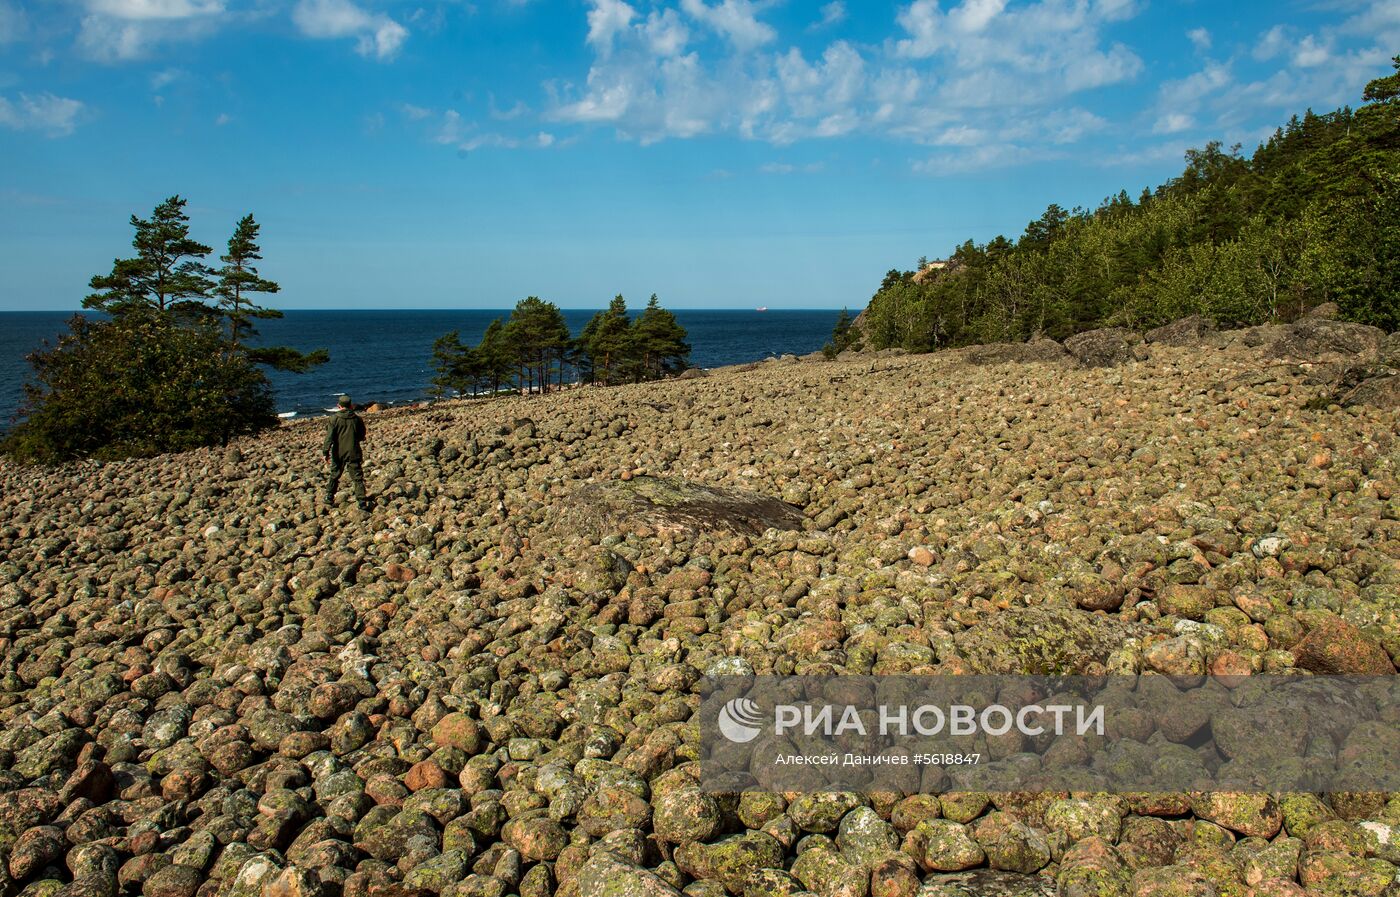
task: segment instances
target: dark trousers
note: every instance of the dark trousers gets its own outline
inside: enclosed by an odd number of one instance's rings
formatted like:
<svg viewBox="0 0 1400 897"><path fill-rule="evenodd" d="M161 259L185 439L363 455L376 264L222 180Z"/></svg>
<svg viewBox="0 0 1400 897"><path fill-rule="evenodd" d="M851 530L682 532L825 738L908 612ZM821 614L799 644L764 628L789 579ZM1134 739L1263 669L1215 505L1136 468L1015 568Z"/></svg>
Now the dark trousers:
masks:
<svg viewBox="0 0 1400 897"><path fill-rule="evenodd" d="M361 502L366 501L366 495L361 462L353 460L345 461L332 457L326 492L326 498L328 502L334 502L340 478L343 472L348 472L350 477L356 499Z"/></svg>

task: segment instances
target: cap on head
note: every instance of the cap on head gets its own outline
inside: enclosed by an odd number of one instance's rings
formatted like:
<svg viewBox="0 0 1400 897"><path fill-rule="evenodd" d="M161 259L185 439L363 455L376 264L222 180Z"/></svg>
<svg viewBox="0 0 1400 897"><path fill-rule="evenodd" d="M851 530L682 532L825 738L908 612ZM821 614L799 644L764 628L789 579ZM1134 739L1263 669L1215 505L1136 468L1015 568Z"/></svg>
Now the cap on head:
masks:
<svg viewBox="0 0 1400 897"><path fill-rule="evenodd" d="M338 399L338 406L344 408L349 408L352 404L351 398L347 395L340 395Z"/></svg>

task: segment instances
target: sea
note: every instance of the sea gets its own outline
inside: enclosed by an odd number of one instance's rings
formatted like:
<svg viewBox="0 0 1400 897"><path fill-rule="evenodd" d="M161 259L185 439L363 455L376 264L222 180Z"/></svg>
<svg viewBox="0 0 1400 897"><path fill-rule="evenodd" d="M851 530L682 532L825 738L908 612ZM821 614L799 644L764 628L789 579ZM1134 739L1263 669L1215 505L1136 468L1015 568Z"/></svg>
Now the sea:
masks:
<svg viewBox="0 0 1400 897"><path fill-rule="evenodd" d="M269 371L279 412L296 412L297 417L323 414L340 393L348 393L359 403L405 404L428 397L432 375L432 342L443 334L456 329L464 343L476 343L492 319L509 317L509 310L287 310L283 318L258 321L262 345L288 345L304 351L325 348L331 361L303 375ZM706 368L756 361L782 354L804 354L819 350L829 338L839 313L833 310L676 310L672 313L689 334L691 365ZM12 424L23 403L23 386L32 373L25 356L65 331L70 312L38 311L30 312L0 312L0 431ZM563 313L572 332L577 334L595 311L591 309L564 309Z"/></svg>

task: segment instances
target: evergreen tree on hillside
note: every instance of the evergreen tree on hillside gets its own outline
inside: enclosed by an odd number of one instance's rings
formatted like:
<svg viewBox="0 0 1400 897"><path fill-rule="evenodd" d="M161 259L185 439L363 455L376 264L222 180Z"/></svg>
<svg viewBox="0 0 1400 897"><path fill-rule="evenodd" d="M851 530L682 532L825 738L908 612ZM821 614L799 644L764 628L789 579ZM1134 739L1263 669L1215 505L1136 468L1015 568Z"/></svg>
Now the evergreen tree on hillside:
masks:
<svg viewBox="0 0 1400 897"><path fill-rule="evenodd" d="M1345 318L1393 330L1400 326L1400 59L1395 58L1395 73L1373 80L1365 90L1366 106L1320 114L1308 110L1292 119L1249 155L1215 141L1187 152L1183 173L1131 202L1125 190L1088 211L1051 205L1014 243L999 237L981 247L969 241L958 247L944 276L913 282L913 272L889 271L871 299L864 329L871 346L919 350L993 340L1024 340L1038 333L1055 338L1111 323L1146 329L1188 314L1204 314L1227 326L1289 319L1322 302L1337 301Z"/></svg>
<svg viewBox="0 0 1400 897"><path fill-rule="evenodd" d="M91 278L90 287L94 292L83 300L83 307L117 315L135 311L204 311L204 303L214 285L209 268L202 261L213 249L189 237L188 217L184 211L187 201L176 194L157 205L148 220L131 215L130 222L135 231L132 243L138 254L131 258L114 260L111 273Z"/></svg>
<svg viewBox="0 0 1400 897"><path fill-rule="evenodd" d="M834 358L858 342L860 334L858 330L854 328L854 321L847 308L843 307L833 328L832 337L823 347L823 354L828 358Z"/></svg>

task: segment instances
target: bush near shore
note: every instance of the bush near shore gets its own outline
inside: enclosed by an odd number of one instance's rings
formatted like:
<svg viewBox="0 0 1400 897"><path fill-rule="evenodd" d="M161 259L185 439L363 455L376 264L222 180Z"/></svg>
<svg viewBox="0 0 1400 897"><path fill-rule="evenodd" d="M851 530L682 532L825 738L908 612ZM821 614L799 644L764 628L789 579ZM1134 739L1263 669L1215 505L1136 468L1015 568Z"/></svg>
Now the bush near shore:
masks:
<svg viewBox="0 0 1400 897"><path fill-rule="evenodd" d="M239 220L216 269L202 261L214 250L191 238L184 198L173 196L156 206L149 220L132 216L134 257L115 260L110 274L93 276L83 307L102 313L102 319L74 315L66 333L28 356L35 375L27 385L19 422L0 444L0 450L24 462L56 463L84 458L109 459L187 450L263 430L277 425L270 383L260 367L301 372L329 360L325 350L303 353L289 347L251 347L247 342L257 335L256 320L280 317L281 312L255 304L255 295L277 293L279 285L258 275L260 228L251 214Z"/></svg>

